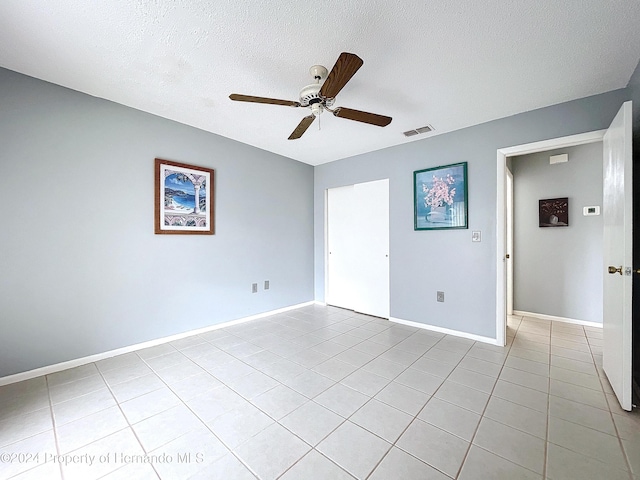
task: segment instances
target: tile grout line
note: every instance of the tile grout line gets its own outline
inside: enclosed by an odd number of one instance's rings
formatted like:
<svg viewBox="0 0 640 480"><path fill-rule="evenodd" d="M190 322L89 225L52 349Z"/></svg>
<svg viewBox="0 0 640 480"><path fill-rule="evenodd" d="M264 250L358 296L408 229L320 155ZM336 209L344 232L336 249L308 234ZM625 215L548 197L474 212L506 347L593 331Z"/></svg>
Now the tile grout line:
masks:
<svg viewBox="0 0 640 480"><path fill-rule="evenodd" d="M283 418L294 412L309 402L312 402L321 407L326 409L331 412L337 415L344 420L339 424L332 430L323 437L315 446L310 444L296 434L284 425L280 423L280 420L274 419L277 424L284 428L289 432L311 447L311 449L289 467L281 474L276 478L280 478L283 476L306 457L310 453L308 452L314 451L345 472L354 479L353 475L344 468L334 461L329 458L316 448L319 444L327 438L339 428L347 422L351 416L355 415L357 412L372 400L375 398L370 396L369 399L365 404L360 407L348 417L344 417L336 412L334 412L326 407L314 401L314 399L331 388L338 384L342 385L345 387L355 391L356 392L368 396L362 392L352 389L346 385L345 385L340 382L355 372L352 372L341 379L337 381L329 377L325 377L334 382L332 386L328 387L316 395L312 398L307 397L304 395L309 401L298 407L284 417ZM358 367L356 371L360 370L365 365L373 361L378 358L385 353L396 346L398 345L396 344L391 346L364 364L362 366ZM359 345L365 341L368 341L370 337L369 338L363 339L363 341L349 347L345 350L343 352L348 350L353 348L357 345ZM325 376L303 365L300 365L307 370L315 373L319 375L324 377ZM376 434L365 429L365 430L381 439L388 443L390 443L378 436ZM341 352L325 360L327 361L334 358L342 352ZM348 334L349 329L348 331L342 332L335 336L343 335L344 334ZM394 445L391 445L388 451L383 456L380 461L385 457L392 447ZM386 329L379 332L375 332L373 336L383 332L384 331L389 329L390 327ZM274 378L277 382L289 388L291 388L278 380ZM378 462L368 476L376 469L379 463ZM311 334L315 331L319 330L327 327L322 327L319 329L314 330L308 333ZM319 345L327 341L329 341L332 339L328 339L321 342L317 345ZM391 383L394 380L392 379L388 381L387 385ZM263 412L272 418L267 412ZM341 321L335 323L343 323ZM292 361L294 364L298 362ZM249 399L246 400L251 403ZM358 427L360 425L354 424ZM359 328L358 326L353 328ZM350 316L346 319L351 318ZM414 334L410 335L411 336ZM336 337L331 337L334 338ZM397 342L400 343L402 342ZM382 345L385 346L387 345ZM367 352L362 352L365 353ZM325 362L320 362L323 363ZM395 378L398 376L394 377ZM272 378L274 377L269 377ZM299 393L301 392L296 392ZM258 408L260 407L255 407ZM359 427L362 428L364 427Z"/></svg>
<svg viewBox="0 0 640 480"><path fill-rule="evenodd" d="M546 414L545 437L544 445L543 468L543 479L547 479L548 469L549 438L550 420L551 380L552 345L553 327L553 322L550 323L549 335L548 374L547 383Z"/></svg>
<svg viewBox="0 0 640 480"><path fill-rule="evenodd" d="M331 386L316 395L312 399L285 384L280 380L260 370L253 365L244 362L244 357L238 357L234 354L217 346L211 341L201 337L203 343L206 343L213 346L218 351L230 356L236 360L238 360L252 369L252 373L255 372L259 373L275 381L277 386L283 386L290 389L306 398L304 405L311 401L317 404L314 399L316 397L337 384L339 384L354 391L367 396L368 398L364 404L360 406L357 410L347 417L343 417L343 421L334 429L322 438L316 445L318 445L335 432L339 428L352 418L355 414L367 405L371 403L371 400L376 400L392 408L397 409L392 405L390 405L383 401L375 398L375 397L382 389L370 396L367 394L342 383L346 378L359 371L366 365L371 362L372 362L381 357L394 348L398 348L399 352L403 352L407 354L414 354L412 351L399 348L398 345L412 338L419 338L415 335L421 331L419 330L415 330L397 342L390 346L385 344L377 344L388 348L377 354L372 359L363 364L358 366L345 362L355 368L357 369L337 381L332 378L328 377L332 384ZM366 477L368 478L372 476L374 472L378 469L380 465L388 456L391 451L394 447L398 448L403 452L423 463L428 465L433 468L430 464L401 449L397 445L398 440L403 436L411 424L417 419L420 414L424 410L447 380L449 380L465 387L487 393L478 389L450 379L453 372L459 369L463 369L466 371L465 367L460 365L466 358L470 358L475 359L475 357L469 357L469 353L474 346L480 342L472 342L470 347L465 352L462 357L453 367L453 368L445 378L439 377L442 381L440 384L429 397L425 404L421 407L415 415L413 415L407 426L402 431L394 442L390 442L364 427L360 427L380 439L391 445L387 451L382 456L375 465L371 471ZM497 382L500 380L500 376L506 365L509 355L513 346L513 342L517 337L517 333L532 333L538 335L540 334L537 332L530 332L527 330L519 330L522 324L522 320L516 329L516 333L513 337L507 336L507 344L506 354L500 368L498 375L495 379L494 385L489 394L488 400L483 409L478 423L472 436L462 461L456 475L456 479L461 473L462 469L466 462L474 439L479 429L480 424L485 416L487 410L488 404L493 397L493 393L496 387ZM549 391L547 393L547 412L546 425L545 442L543 475L547 475L547 470L549 439L549 424L551 416L550 411L550 402L551 396L550 392L551 372L552 367L551 362L553 355L551 351L551 343L553 340L553 321L552 324L552 328L550 334L550 344L548 359L549 357L548 371L547 386ZM384 377L386 381L385 388L395 381L402 374L412 368L414 364L424 357L431 349L435 348L440 344L447 341L450 336L448 335L443 335L438 338L435 344L428 345L430 346L414 360L407 364L404 363L407 359L403 359L403 364L396 361L398 359L388 360L393 363L397 363L403 367L403 369L391 379ZM602 391L605 396L606 405L613 423L616 434L619 443L623 453L624 454L628 472L631 478L634 478L631 471L629 460L622 444L622 437L620 437L619 430L614 418L614 413L611 408L609 396L604 389L604 384L605 382L596 366L596 371ZM221 441L215 433L197 414L187 405L185 400L178 396L180 403L188 409L213 435L216 438L225 446L232 455L239 460L241 464L245 466L250 471L252 475L255 475L253 470L234 453L225 443ZM230 386L227 382L235 383L234 381L236 377L233 377L233 379L219 382L223 385L245 400L260 411L265 413L269 417L274 420L274 422L285 429L297 438L301 438L279 422L281 421L273 417L252 403L248 397L240 393ZM54 438L56 443L56 449L59 454L60 451L60 447L57 435L57 426L53 412L53 405L48 378L45 378L47 389L49 404L49 411L52 418ZM359 337L361 342L347 346L340 344L347 349L339 353L331 356L325 362L336 357L342 353L352 350L357 350L358 352L370 354L367 352L355 349L356 346L368 341L373 337L382 333L390 328L380 331L376 331L372 330L368 331L373 334L366 338ZM283 472L277 477L280 477L284 475L296 465L312 451L314 451L335 465L335 462L318 450L311 444L303 440L302 441L311 448L303 456L299 458ZM137 351L135 351L137 356L144 364L148 366L153 374L159 378L159 379L172 393L177 395L176 392L170 384L158 375L158 372L164 369L155 369L148 364L146 360L141 357ZM333 337L325 339L319 343L314 345L319 345L342 335L349 335L350 331L363 328L367 330L364 326L370 323L373 329L374 322L377 326L377 322L370 321L356 326L348 324L346 325L353 326L349 331L341 332L337 335ZM254 345L260 348L260 351L270 351L268 347L261 347L260 345L254 344L248 339L252 338L245 331L241 331L242 335L237 335L231 332L229 335L236 337L242 342ZM214 379L218 380L218 378L204 367L197 363L197 358L192 358L179 349L174 346L175 352L180 352L187 360L196 365ZM323 377L326 377L324 375L313 370L302 364L296 362L290 359L290 356L286 357L274 353L275 356L281 357L282 360L286 360L302 367L305 370L297 376L305 374L307 372L312 372ZM133 426L124 413L121 407L121 403L116 400L116 402L128 425L131 429L138 443L142 446L140 440L133 429ZM329 326L325 325L314 330L305 331L299 330L300 334L296 338L311 335ZM105 385L109 390L112 397L115 398L114 391L109 383L107 383L101 370L97 369L98 373L101 377ZM346 317L339 321L331 323L330 325L336 325L344 322L353 317ZM594 365L596 362L595 355L590 348L590 357ZM420 370L422 374L438 377L437 375L433 375L429 372ZM287 324L281 324L277 322L271 322L275 325L280 325L289 328ZM175 438L180 438L186 435L193 430L191 430L180 435ZM417 390L413 387L403 384L400 384L411 390ZM62 478L64 479L64 473L62 470L62 466L60 466L60 473ZM291 339L287 336L285 337L281 337L285 342ZM99 441L100 439L78 448L83 448L92 443ZM66 383L73 383L73 382L82 378L64 382ZM303 406L298 406L292 411L294 412ZM262 393L268 392L276 386L274 386ZM282 330L283 333L290 334L289 331ZM567 384L569 385L577 387L581 385ZM79 398L88 394L84 394L74 398ZM132 379L133 380L139 379L141 375ZM116 468L116 471L125 466L123 465L120 467ZM164 368L170 368L175 365L170 365ZM159 474L155 471L155 467L153 467L156 474L159 478ZM134 398L138 398L144 394L133 397ZM582 452L576 452L582 455L585 454ZM241 378L245 375L242 375L236 378ZM512 463L516 463L510 460L506 460ZM341 470L346 471L340 465ZM110 472L105 475L109 475L114 472ZM509 344L509 338L511 338L511 343ZM152 358L156 358L162 356L160 355ZM524 385L514 384L522 387ZM394 335L394 342L397 338ZM307 320L302 320L307 324ZM147 418L152 418L156 414ZM295 320L295 317L289 317ZM562 357L566 359L571 357ZM448 401L444 400L444 402L449 403ZM451 352L455 350L447 350ZM517 367L516 370L521 371ZM473 372L473 370L469 370L469 372ZM163 410L160 414L167 410ZM351 477L351 473L347 472ZM527 369L522 371L527 372ZM85 416L81 418L86 418L86 414ZM440 429L437 425L436 428ZM449 433L445 430L442 431ZM475 372L479 374L481 372ZM190 378L193 375L189 375ZM405 413L403 410L399 410ZM324 408L328 408L323 406L322 406ZM311 318L314 318L310 315ZM594 429L598 431L600 430ZM248 438L254 437L252 436ZM143 450L145 450L143 446Z"/></svg>
<svg viewBox="0 0 640 480"><path fill-rule="evenodd" d="M422 460L411 453L398 446L397 443L408 429L412 425L415 420L423 421L418 417L426 407L429 403L435 396L438 391L455 370L458 368L469 352L478 342L474 340L471 346L467 350L463 356L454 366L447 376L443 378L443 380L436 390L430 395L427 401L418 411L413 418L408 424L402 431L396 440L392 443L391 447L387 452L380 460L374 469L369 475L370 476L389 453L393 447L397 448L403 452L407 454L434 469L440 472L450 478L452 478L449 475L436 468L436 467ZM440 342L447 338L448 334L444 334L443 336L439 338L437 342L431 346L428 350L417 359L413 362L402 372L398 376L409 368L419 360L424 357L425 354L432 349L437 347ZM452 434L446 431L435 425L426 422L424 422L449 434ZM444 402L458 407L467 410L467 409L451 403L445 400L441 400ZM457 382L453 382L457 384L468 388L472 388L465 385L460 384ZM422 372L429 375L436 376L427 372ZM466 459L466 453L465 456L462 463L464 463L464 459ZM391 408L396 408L390 405L389 405ZM405 385L406 386L413 389L413 387L409 387ZM457 435L453 435L459 438ZM437 378L442 378L441 376Z"/></svg>
<svg viewBox="0 0 640 480"><path fill-rule="evenodd" d="M355 425L361 428L387 443L390 444L390 447L375 465L371 472L367 475L367 478L371 475L373 474L380 464L396 444L397 442L402 436L417 417L424 407L424 405L408 424L398 437L393 443L381 437L374 432L372 432L364 427L354 423L354 425ZM384 401L375 399L375 395L368 398L370 399L366 402L348 417L344 419L344 421L328 434L319 442L317 443L319 444L325 439L338 429L339 427L345 423L362 408L373 400L376 400L390 407L398 410L406 414L408 413L401 410L400 410L393 406L388 404ZM391 379L384 377L385 379L389 380L387 384L383 389L390 384L399 376L408 369L419 360L424 357L424 353L425 354L430 350L436 346L439 342L446 338L447 335L442 335L435 344L432 345L421 355L407 366L400 372L394 377ZM375 357L358 368L358 370L362 368L369 363L372 362L386 353L390 350L398 346L398 344L402 343L403 341L407 340L420 331L421 330L415 330L412 334L406 337L402 340L391 346L376 356ZM336 384L340 384L348 388L351 388L346 385L345 385L340 382L352 374L350 374L338 381L334 381L334 387L335 385ZM408 452L403 451L405 450L399 449L406 453L415 458L421 462L426 464L433 468L435 468L423 461L412 455ZM318 450L317 450L315 446L312 446L312 449L316 451L322 455L326 458L328 458ZM414 388L403 384L400 384L408 388L415 390ZM457 368L457 365L464 359L464 355L463 357L456 365ZM427 404L429 401L433 396L434 395L432 395L431 394L429 400L427 400ZM359 393L365 394L354 389L351 389ZM377 332L374 336L383 332ZM397 363L392 360L388 360L393 363ZM472 347L474 344L478 342L473 342ZM403 350L403 351L407 353L411 353L412 352L407 352ZM323 406L319 404L317 404L325 408L327 408ZM296 463L297 463L302 459L299 459ZM316 395L316 397L322 393L322 391L320 394ZM353 348L355 345L351 347L348 348ZM428 374L427 372L423 372L423 373ZM364 342L360 342L358 345ZM325 389L323 392L327 390L329 389ZM312 398L311 401L315 401ZM334 463L331 459L328 459ZM390 326L387 330L391 328ZM364 341L365 341L369 339L365 339ZM404 366L405 365L399 364L400 365ZM349 473L351 476L350 472L346 472ZM349 332L345 332L343 333L347 333ZM446 379L448 376L444 378ZM424 393L426 392L422 392L420 393ZM397 447L395 448L399 448L401 447ZM377 391L376 396L378 392ZM331 411L330 408L329 411ZM318 402L313 402L316 403ZM294 466L290 467L291 468Z"/></svg>
<svg viewBox="0 0 640 480"><path fill-rule="evenodd" d="M180 398L167 382L158 375L157 375L157 371L152 367L143 359L138 355L139 358L152 370L169 389L172 393L176 394L176 395L189 411L191 411L205 427L206 428L214 435L214 437L220 441L222 445L224 445L227 450L245 466L254 476L258 477L258 474L245 462L220 438L216 434L191 408ZM187 358L193 363L197 365L204 370L210 375L215 378L219 381L221 382L221 384L233 391L247 401L256 408L274 420L274 422L286 429L287 428L280 424L279 420L274 418L266 412L265 412L257 406L253 404L250 400L246 398L239 393L237 392L223 381L222 381L209 372L192 359L183 354L181 354ZM218 347L216 345L204 338L203 337L204 342L211 344L213 347L229 355L254 369L255 370L271 378L280 384L288 388L290 388L285 385L279 380L259 370L253 366L248 364L241 359L231 354L229 354L225 351ZM243 338L236 335L230 334L231 335L235 336L248 343L252 343L250 342L249 342ZM269 350L259 345L253 344L263 349L264 350ZM190 432L187 432L176 438L179 438L185 435ZM305 457L303 456L294 463L296 463L300 461L300 460ZM266 391L268 391L273 390L271 389L278 387L276 386L275 386L270 389ZM294 434L296 433L290 432L298 438L301 438ZM175 350L181 353L182 353L181 350L177 349ZM310 446L313 451L316 447ZM306 444L309 445L306 441L305 443L304 440L300 439L302 441ZM309 333L303 333L301 336L308 334ZM308 399L309 401L313 401L312 399ZM285 359L287 358L283 357L281 358ZM334 322L337 323L342 323L340 322ZM313 331L320 330L318 329L317 329ZM334 383L338 383L340 382L336 382ZM307 398L309 397L304 396ZM264 431L264 428L263 430L260 431ZM343 422L342 421L341 426ZM289 431L288 428L287 431ZM346 423L346 418L345 421ZM338 428L337 426L336 429Z"/></svg>
<svg viewBox="0 0 640 480"><path fill-rule="evenodd" d="M6 417L2 422L32 414L40 410L48 409L52 427L51 431L54 437L56 455L59 456L60 452L56 430L56 426L48 380L43 374L47 396L47 406L23 413ZM23 470L11 474L10 479L15 478L44 465L47 463L47 454L43 452L44 462L40 463L39 457L42 452L27 452L24 461L18 463L28 463L33 457L37 458L35 465ZM48 432L49 428L45 431L33 433L4 445L0 448L5 448L10 447L15 444L42 434ZM62 463L57 461L60 472L60 478L64 480L64 474L62 468ZM23 394L17 394L18 398L29 394L25 393ZM2 462L5 463L13 463L11 462Z"/></svg>
<svg viewBox="0 0 640 480"><path fill-rule="evenodd" d="M600 375L592 352L591 353L592 359L596 368L597 376L601 386L602 390L609 412L609 413L618 442L622 454L624 458L630 480L634 480L633 471L625 448L616 422L614 414L611 408L610 402L604 387L604 380L608 381L608 379L603 379Z"/></svg>
<svg viewBox="0 0 640 480"><path fill-rule="evenodd" d="M122 415L128 426L127 428L130 429L135 438L142 450L146 454L148 454L129 419L123 410L110 385L104 377L103 373L100 369L96 363L96 368L104 382L112 397L116 403L118 409ZM89 444L94 443L116 433L126 430L125 429L121 429L106 436L101 438L94 441ZM159 479L161 478L153 462L149 462L154 472ZM110 472L104 475L107 475L127 466L123 465ZM84 448L86 445L84 446L79 448ZM136 353L136 356L140 357Z"/></svg>
<svg viewBox="0 0 640 480"><path fill-rule="evenodd" d="M329 380L334 381L334 385L324 390L314 397L315 398L325 392L329 389L338 384L342 385L345 387L355 391L356 392L365 395L370 398L367 401L348 417L343 417L339 414L324 406L319 404L312 399L309 400L332 412L340 416L345 420L339 424L339 425L321 439L315 446L311 446L313 451L315 451L331 462L335 464L340 468L346 472L351 476L353 475L345 469L329 458L320 451L316 449L317 445L318 445L327 438L339 428L343 425L354 415L370 402L375 399L375 395L381 391L389 385L400 375L421 358L425 354L421 355L408 366L394 377L391 380L386 377L382 377L389 381L386 385L378 392L373 396L370 396L362 392L360 392L348 386L341 383L344 379L348 377L353 373L355 373L355 371L344 377L340 380L336 381L332 379ZM360 428L361 428L387 443L391 445L389 448L376 464L369 474L368 473L367 478L375 472L381 462L384 460L395 444L395 442L392 443L367 429L355 423L353 424ZM416 330L410 335L406 337L402 340L391 346L377 355L373 358L364 364L357 368L356 372L361 369L366 365L370 363L379 358L390 350L396 347L400 343L401 343L414 335L419 330ZM350 347L346 350L353 348L357 345L359 345L365 341L368 341L370 337L365 339L361 342ZM287 471L291 469L296 464L302 460L304 456L293 464ZM388 327L388 328L379 332L374 333L372 337L387 330L392 327ZM398 438L400 438L412 422L412 420L403 431ZM396 408L390 405L380 400L376 400L392 408ZM427 351L434 347L435 344L428 348ZM348 334L348 331L341 333L342 334ZM333 358L340 354L337 354L330 358ZM391 360L388 360L393 363L398 363ZM438 341L439 341L445 337L441 337ZM288 428L286 426L282 425L284 428ZM317 373L321 376L322 374ZM382 346L387 346L386 344ZM411 353L410 351L406 353ZM279 424L281 422L277 421ZM309 369L307 370L314 371ZM282 475L284 475L285 471ZM289 429L286 430L290 431Z"/></svg>
<svg viewBox="0 0 640 480"><path fill-rule="evenodd" d="M619 445L627 467L626 473L630 476L630 480L634 480L633 474L624 447L623 449L622 440L619 435L617 426L613 417L613 413L610 406L604 387L603 379L599 372L597 363L592 352L590 351L592 362L596 370L596 375L601 386L601 392L605 398L605 402L607 406L607 410L592 405L584 404L609 413ZM560 417L554 417L564 421L605 435L614 436L590 426L580 424L570 420L566 420ZM596 459L597 462L614 469L621 471L621 469L610 463L600 459ZM565 446L559 445L561 447L581 456L586 456L584 453ZM559 380L556 380L574 387L582 387L579 385L573 384ZM566 399L563 397L557 397L565 400L581 404L579 401ZM549 412L548 421L552 416ZM598 391L594 389L589 390ZM549 399L552 398L550 394ZM586 331L584 331L586 337Z"/></svg>
<svg viewBox="0 0 640 480"><path fill-rule="evenodd" d="M344 420L318 441L316 445L312 445L307 442L303 439L301 439L302 441L311 447L311 449L290 466L276 478L281 478L303 460L309 453L313 451L317 453L330 462L335 465L351 477L355 479L353 475L341 466L332 460L323 453L316 448L319 444L327 438L339 428L348 421L348 418L343 417L330 409L326 409L329 411L341 417ZM327 391L327 390L340 383L341 381L337 381L330 379L335 384L325 389L316 395L314 398L318 396ZM277 424L281 426L294 435L298 438L300 438L292 431L286 426L280 423L280 420L275 420ZM313 398L306 397L306 395L302 395L308 399L308 401L316 404L323 408L328 408L319 404L313 400ZM308 402L298 407L288 414L284 418L297 410L301 408L308 403ZM370 397L368 401L357 410L352 415L362 408L374 398ZM369 361L373 361L376 358L384 353L394 347L390 347L390 348L382 352L376 357ZM312 369L302 365L305 368L309 371L313 371ZM344 334L349 332L343 332L338 335ZM333 358L337 355L330 357L329 359ZM319 375L323 376L322 374L315 372ZM332 339L328 339L324 341L329 341ZM351 388L345 385L344 385L346 388ZM350 374L342 379L347 378ZM352 345L349 349L354 347ZM383 457L386 456L386 452ZM377 468L377 464L374 469ZM340 321L336 323L341 323ZM326 328L325 326L321 328ZM328 376L324 378L329 378ZM361 391L357 393L362 393ZM363 340L367 341L368 339ZM279 382L283 385L283 383ZM274 380L278 381L277 379ZM351 317L346 317L349 318ZM318 330L313 330L316 331ZM331 337L334 338L336 337ZM323 343L325 342L320 342ZM364 342L359 342L362 343ZM360 344L355 344L358 345ZM361 368L363 367L358 367ZM299 393L301 392L296 392ZM374 432L369 432L372 433Z"/></svg>
<svg viewBox="0 0 640 480"><path fill-rule="evenodd" d="M429 398L425 404L418 411L413 417L412 419L402 431L393 443L381 437L374 432L372 432L364 427L360 427L389 444L391 444L389 448L381 458L380 458L366 478L368 478L375 472L378 467L387 456L394 447L398 449L434 469L440 471L435 467L420 459L411 453L406 451L400 447L396 445L398 441L404 434L411 425L433 397L437 391L464 358L464 355L455 365L451 372L444 379L440 386L435 390L433 394L429 395ZM426 353L437 346L441 341L447 337L447 335L443 334L436 343L432 345L421 355L407 366L387 383L387 386L393 382L397 378L419 360L424 357ZM369 363L395 347L400 343L408 339L421 330L416 330L410 335L383 352L369 362ZM346 420L348 420L354 415L362 408L371 401L375 399L375 394L363 405ZM408 413L388 404L381 400L376 400L390 407L398 410L408 415ZM421 392L421 391L407 385L401 384L406 387L426 394L426 392ZM469 349L478 342L474 341ZM429 375L434 376L426 372L422 372ZM391 360L388 361L395 363ZM358 426L360 425L353 423ZM443 471L442 473L446 475Z"/></svg>
<svg viewBox="0 0 640 480"><path fill-rule="evenodd" d="M422 420L418 418L420 414L434 397L437 392L446 381L449 377L459 366L473 346L474 346L479 342L474 341L471 345L467 351L460 360L456 363L451 371L443 380L436 390L434 390L433 394L429 395L429 398L425 404L418 411L413 418L403 430L398 437L392 444L391 447L395 447L403 452L425 464L434 469L442 473L448 477L451 478L449 475L436 468L436 467L422 460L411 453L405 450L401 447L397 446L397 443L404 434L413 423L416 419L422 421ZM447 335L448 334L444 334L443 336L422 355L408 366L403 372L407 370L410 366L414 364L419 360L424 357L425 354L433 348L435 348L442 340L446 339ZM425 422L426 423L448 434L454 435L458 438L461 438L457 436L446 431L435 425ZM381 459L376 466L377 467L388 454L391 450L390 448L385 455ZM465 410L467 409L451 403L445 400L440 400L446 403L456 406ZM476 389L457 383L459 382L453 382L464 387L470 388L474 390ZM436 376L424 371L423 373L433 376ZM409 388L415 389L406 385L401 384ZM375 468L370 474L370 475L375 472ZM390 407L395 408L391 404ZM437 378L443 378L442 376ZM384 401L385 405L388 405ZM375 433L371 432L372 433L375 435ZM398 376L402 373L401 372Z"/></svg>
<svg viewBox="0 0 640 480"><path fill-rule="evenodd" d="M471 448L474 444L473 442L482 422L483 418L485 418L485 413L494 391L503 369L504 369L509 352L511 350L513 343L513 339L512 342L508 347L505 357L504 361L501 366L498 375L489 395L489 396L480 416L480 418L468 443L469 443L462 461L453 479L457 479L460 475L465 464L468 458ZM514 335L514 340L521 325L521 320L516 331Z"/></svg>
<svg viewBox="0 0 640 480"><path fill-rule="evenodd" d="M59 444L56 421L53 409L53 402L51 396L51 392L49 386L49 381L48 376L45 375L45 381L49 402L50 416L51 414L53 432L57 455L61 455ZM65 475L62 466L62 462L59 462L59 467L61 478L61 480L65 480Z"/></svg>
<svg viewBox="0 0 640 480"><path fill-rule="evenodd" d="M230 448L227 445L209 426L171 387L162 377L158 375L156 370L151 366L142 358L138 354L138 356L166 386L180 401L198 420L228 451L234 457L243 465L257 478L259 478L256 471L255 473L248 464L247 464ZM161 448L166 445L176 440L185 436L196 429L192 429L179 435L175 438L156 448ZM176 351L181 353L185 358L202 368L199 364L198 364L192 359L183 354L178 348ZM230 389L230 387L210 373L205 369L204 369L207 373L221 382L221 384ZM157 413L147 418L151 418L157 415L165 412L169 410L174 407L170 407L169 409ZM213 464L218 461L223 457L221 456L221 457L212 462ZM157 472L159 479L162 478ZM210 343L205 339L203 339L205 342ZM135 433L133 427L131 427L134 432ZM142 447L145 452L147 451ZM216 346L212 344L216 349ZM138 440L141 445L142 446L141 442ZM154 469L155 472L155 466Z"/></svg>

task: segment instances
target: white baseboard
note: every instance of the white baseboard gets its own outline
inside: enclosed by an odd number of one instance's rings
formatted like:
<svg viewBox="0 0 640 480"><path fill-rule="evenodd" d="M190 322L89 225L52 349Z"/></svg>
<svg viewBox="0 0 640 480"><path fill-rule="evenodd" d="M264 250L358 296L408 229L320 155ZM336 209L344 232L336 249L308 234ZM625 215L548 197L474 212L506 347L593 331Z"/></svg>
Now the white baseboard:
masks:
<svg viewBox="0 0 640 480"><path fill-rule="evenodd" d="M165 337L108 351L39 368L11 375L0 377L0 386L2 386L57 372L102 360L108 358L155 346L177 340L187 337L239 324L311 305L316 302L313 301L303 303L294 305L222 323Z"/></svg>
<svg viewBox="0 0 640 480"><path fill-rule="evenodd" d="M580 325L593 327L598 328L604 328L602 323L580 320L563 317L549 315L524 311L514 310L513 313L514 316L524 316L536 318L540 319L560 322Z"/></svg>
<svg viewBox="0 0 640 480"><path fill-rule="evenodd" d="M456 336L494 345L503 346L499 344L495 338L486 337L464 332L431 325L390 317L389 320L394 322L409 326Z"/></svg>

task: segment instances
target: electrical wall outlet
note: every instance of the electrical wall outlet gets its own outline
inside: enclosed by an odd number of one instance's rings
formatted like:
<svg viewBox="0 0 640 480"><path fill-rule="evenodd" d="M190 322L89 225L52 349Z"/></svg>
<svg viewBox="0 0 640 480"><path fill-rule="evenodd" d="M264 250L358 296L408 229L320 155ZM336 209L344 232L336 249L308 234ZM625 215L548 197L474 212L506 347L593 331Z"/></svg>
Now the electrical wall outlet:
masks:
<svg viewBox="0 0 640 480"><path fill-rule="evenodd" d="M269 290L270 286L269 280L265 280L264 283L264 290Z"/></svg>
<svg viewBox="0 0 640 480"><path fill-rule="evenodd" d="M444 292L440 291L437 291L437 302L444 302Z"/></svg>
<svg viewBox="0 0 640 480"><path fill-rule="evenodd" d="M257 283L253 283L252 286L252 293L257 293L258 289L258 285Z"/></svg>
<svg viewBox="0 0 640 480"><path fill-rule="evenodd" d="M481 231L472 231L472 242L481 242Z"/></svg>

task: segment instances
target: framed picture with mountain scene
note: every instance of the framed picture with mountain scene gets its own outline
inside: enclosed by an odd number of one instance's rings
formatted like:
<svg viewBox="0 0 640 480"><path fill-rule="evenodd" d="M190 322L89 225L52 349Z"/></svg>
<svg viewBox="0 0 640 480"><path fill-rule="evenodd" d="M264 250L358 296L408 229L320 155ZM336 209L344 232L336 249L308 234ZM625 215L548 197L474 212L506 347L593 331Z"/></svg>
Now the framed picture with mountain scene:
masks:
<svg viewBox="0 0 640 480"><path fill-rule="evenodd" d="M468 228L467 172L467 162L420 170L414 172L414 230L461 229Z"/></svg>
<svg viewBox="0 0 640 480"><path fill-rule="evenodd" d="M214 214L213 210L214 202L214 170L196 166L159 159L155 159L155 234L206 234L210 235L214 233Z"/></svg>

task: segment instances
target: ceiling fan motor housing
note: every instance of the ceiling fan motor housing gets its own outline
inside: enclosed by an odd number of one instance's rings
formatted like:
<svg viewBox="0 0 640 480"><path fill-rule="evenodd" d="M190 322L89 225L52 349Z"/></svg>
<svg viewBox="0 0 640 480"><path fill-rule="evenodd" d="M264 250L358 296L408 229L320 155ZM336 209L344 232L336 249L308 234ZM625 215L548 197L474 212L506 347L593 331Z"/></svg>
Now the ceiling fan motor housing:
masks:
<svg viewBox="0 0 640 480"><path fill-rule="evenodd" d="M312 84L304 87L303 88L300 93L300 102L301 106L307 106L311 105L315 103L321 103L322 101L321 97L319 96L320 84Z"/></svg>
<svg viewBox="0 0 640 480"><path fill-rule="evenodd" d="M319 95L320 90L322 85L318 84L311 84L304 87L303 88L300 93L300 105L304 107L316 104L321 104L322 106L326 106L331 107L336 99L327 99Z"/></svg>
<svg viewBox="0 0 640 480"><path fill-rule="evenodd" d="M319 105L311 110L316 116L322 113L323 107L330 106L334 103L334 99L327 99L319 95L319 92L322 86L321 83L327 78L328 70L323 65L315 65L310 68L309 73L313 76L316 81L316 83L305 86L300 93L300 102L301 106L313 106L317 104Z"/></svg>

